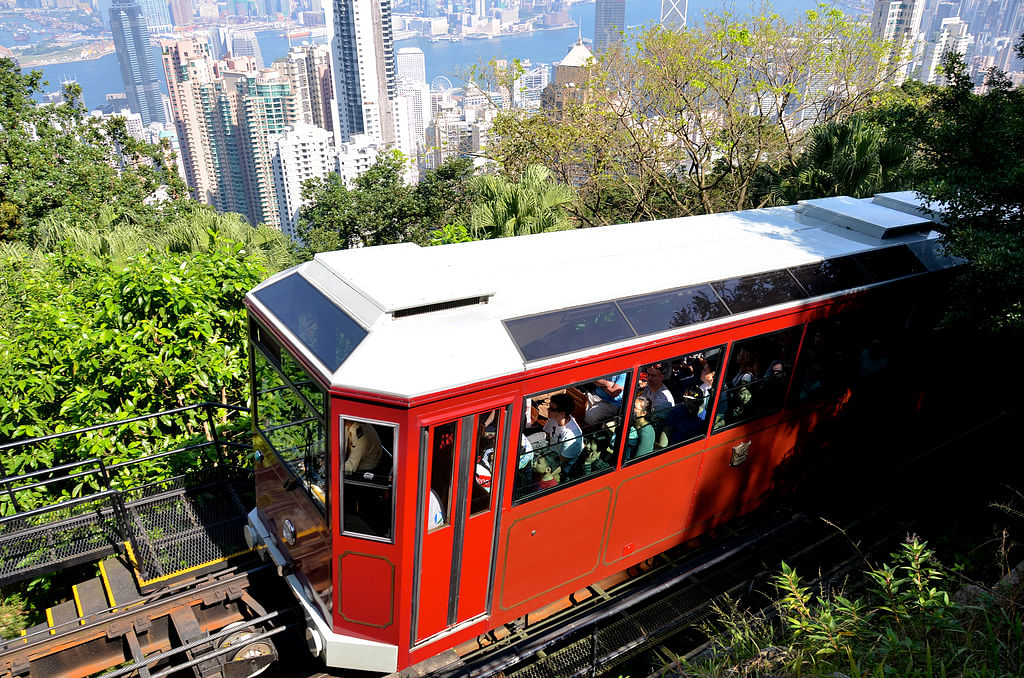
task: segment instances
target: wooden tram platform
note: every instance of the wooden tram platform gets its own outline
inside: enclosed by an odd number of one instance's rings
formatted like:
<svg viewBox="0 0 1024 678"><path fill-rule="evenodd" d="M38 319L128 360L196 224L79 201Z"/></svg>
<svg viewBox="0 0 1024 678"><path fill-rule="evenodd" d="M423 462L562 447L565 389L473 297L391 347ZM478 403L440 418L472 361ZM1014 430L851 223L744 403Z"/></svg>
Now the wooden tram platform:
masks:
<svg viewBox="0 0 1024 678"><path fill-rule="evenodd" d="M45 448L54 457L74 459L63 464L0 478L0 585L8 585L74 567L98 563L98 575L72 585L65 600L47 608L44 621L23 632L21 637L0 641L0 676L87 676L125 662L149 662L137 671L144 678L170 661L159 656L181 647L197 676L249 675L243 669L251 664L264 665L274 656L273 644L259 640L256 652L250 647L260 633L252 621L269 613L251 594L252 578L266 576L244 541L243 530L253 491L252 470L238 462L250 452L245 427L235 425L245 409L208 403L119 422L1 445L0 454L11 456ZM80 458L79 450L99 448L116 451L121 458L125 449L141 449L148 452L127 461L112 462L100 455ZM209 636L230 625L238 627L217 648ZM244 645L251 656L224 669ZM213 659L198 661L199 651L216 653Z"/></svg>

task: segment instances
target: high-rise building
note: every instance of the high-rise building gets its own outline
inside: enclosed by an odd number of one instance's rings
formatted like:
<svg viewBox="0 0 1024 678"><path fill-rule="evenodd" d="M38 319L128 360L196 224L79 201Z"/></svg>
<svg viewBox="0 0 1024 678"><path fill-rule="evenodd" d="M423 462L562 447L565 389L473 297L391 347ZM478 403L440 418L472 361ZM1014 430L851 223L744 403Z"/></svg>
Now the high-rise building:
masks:
<svg viewBox="0 0 1024 678"><path fill-rule="evenodd" d="M919 56L923 43L921 28L925 0L875 0L871 22L872 31L875 38L891 44L890 60L894 68L894 80L898 84L908 77L910 69Z"/></svg>
<svg viewBox="0 0 1024 678"><path fill-rule="evenodd" d="M252 56L236 57L214 62L205 41L193 39L189 41L162 41L165 70L188 182L198 200L214 205L220 212L239 212L251 222L278 226L279 222L270 137L295 123L296 109L288 79L275 70L259 70Z"/></svg>
<svg viewBox="0 0 1024 678"><path fill-rule="evenodd" d="M289 80L295 101L298 122L316 126L329 131L333 131L331 104L333 93L331 78L330 51L326 45L303 45L291 47L287 55L275 61L272 67Z"/></svg>
<svg viewBox="0 0 1024 678"><path fill-rule="evenodd" d="M228 50L233 57L241 57L248 56L253 58L256 68L261 69L264 67L264 63L260 46L254 31L248 30L241 30L237 31L232 31L228 40Z"/></svg>
<svg viewBox="0 0 1024 678"><path fill-rule="evenodd" d="M560 111L569 103L585 103L589 100L590 90L588 83L591 69L595 61L594 56L580 38L570 49L568 53L554 68L554 80L545 87L540 96L540 107L545 110Z"/></svg>
<svg viewBox="0 0 1024 678"><path fill-rule="evenodd" d="M170 0L169 4L171 19L175 26L185 26L193 23L193 8L191 0Z"/></svg>
<svg viewBox="0 0 1024 678"><path fill-rule="evenodd" d="M296 123L271 139L273 167L281 229L293 238L298 238L297 228L299 211L303 204L302 195L302 184L309 179L323 177L337 169L337 154L333 142L333 132L304 123Z"/></svg>
<svg viewBox="0 0 1024 678"><path fill-rule="evenodd" d="M687 0L661 0L660 24L664 29L674 30L682 28L686 26L688 4Z"/></svg>
<svg viewBox="0 0 1024 678"><path fill-rule="evenodd" d="M377 143L392 144L395 140L394 117L392 103L397 94L397 87L391 13L391 0L332 0L324 6L330 33L331 60L333 71L334 98L336 103L334 122L337 141L342 144L356 134L365 134Z"/></svg>
<svg viewBox="0 0 1024 678"><path fill-rule="evenodd" d="M622 41L622 33L625 29L625 0L596 0L595 13L594 46L594 52L599 53L604 51L613 44Z"/></svg>
<svg viewBox="0 0 1024 678"><path fill-rule="evenodd" d="M398 50L397 55L397 74L399 78L406 78L417 83L426 83L425 56L422 49L415 47L403 47Z"/></svg>
<svg viewBox="0 0 1024 678"><path fill-rule="evenodd" d="M148 25L140 4L135 0L115 0L109 14L115 49L130 110L141 116L143 127L153 122L165 122L156 65L151 45Z"/></svg>
<svg viewBox="0 0 1024 678"><path fill-rule="evenodd" d="M140 0L140 4L150 30L155 32L169 30L171 27L171 19L167 0Z"/></svg>
<svg viewBox="0 0 1024 678"><path fill-rule="evenodd" d="M928 84L944 85L946 81L941 72L941 62L944 55L951 52L960 54L965 57L969 57L968 51L974 37L968 33L967 24L958 17L947 17L941 21L939 29L933 34L925 47L922 62L915 79Z"/></svg>

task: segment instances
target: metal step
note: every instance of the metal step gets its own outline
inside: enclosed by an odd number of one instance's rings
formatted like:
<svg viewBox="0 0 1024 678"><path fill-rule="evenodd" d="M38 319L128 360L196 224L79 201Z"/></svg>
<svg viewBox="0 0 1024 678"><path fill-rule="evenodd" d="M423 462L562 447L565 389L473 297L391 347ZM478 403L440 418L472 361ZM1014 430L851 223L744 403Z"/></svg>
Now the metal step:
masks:
<svg viewBox="0 0 1024 678"><path fill-rule="evenodd" d="M70 623L79 619L77 608L74 601L65 601L57 605L49 608L46 610L47 622L47 626L51 629L50 634L55 636L58 632L53 629L65 630Z"/></svg>
<svg viewBox="0 0 1024 678"><path fill-rule="evenodd" d="M120 558L111 558L99 562L101 575L109 604L114 610L123 609L140 600L141 596L136 578Z"/></svg>
<svg viewBox="0 0 1024 678"><path fill-rule="evenodd" d="M107 611L109 607L102 580L97 577L72 586L72 590L78 613L83 625L94 619L95 614Z"/></svg>

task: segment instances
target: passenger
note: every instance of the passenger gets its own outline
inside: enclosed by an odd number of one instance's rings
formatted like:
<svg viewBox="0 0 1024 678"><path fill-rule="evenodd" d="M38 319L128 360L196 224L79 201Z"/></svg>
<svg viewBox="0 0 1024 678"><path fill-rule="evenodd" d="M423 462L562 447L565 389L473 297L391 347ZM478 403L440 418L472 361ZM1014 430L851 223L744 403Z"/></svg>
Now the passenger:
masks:
<svg viewBox="0 0 1024 678"><path fill-rule="evenodd" d="M715 365L709 361L703 361L700 374L700 383L698 387L701 392L702 401L698 413L698 417L703 420L707 420L709 416L712 406L711 399L714 393L714 381L717 373L717 369Z"/></svg>
<svg viewBox="0 0 1024 678"><path fill-rule="evenodd" d="M655 433L654 426L649 420L652 409L651 399L643 395L638 395L634 401L633 417L625 445L625 459L629 460L652 453L654 449Z"/></svg>
<svg viewBox="0 0 1024 678"><path fill-rule="evenodd" d="M700 418L699 413L704 402L704 396L699 387L691 386L682 395L680 404L673 408L666 420L666 433L669 446L677 445L702 435L707 426L705 421Z"/></svg>
<svg viewBox="0 0 1024 678"><path fill-rule="evenodd" d="M730 386L734 388L741 386L743 384L749 384L753 382L756 377L757 368L756 364L756 360L750 350L744 346L738 349L734 364L739 368L730 382Z"/></svg>
<svg viewBox="0 0 1024 678"><path fill-rule="evenodd" d="M381 461L382 453L382 445L379 437L373 426L367 423L356 421L347 421L345 425L345 454L344 473L349 474L357 472L373 471Z"/></svg>
<svg viewBox="0 0 1024 678"><path fill-rule="evenodd" d="M665 375L662 363L655 363L645 369L647 376L647 385L638 393L648 398L651 404L650 413L652 417L663 417L675 403L671 393L664 383Z"/></svg>
<svg viewBox="0 0 1024 678"><path fill-rule="evenodd" d="M536 456L533 465L535 487L537 491L549 489L556 486L559 482L561 470L561 466L557 455L553 453L544 453Z"/></svg>
<svg viewBox="0 0 1024 678"><path fill-rule="evenodd" d="M572 415L575 403L571 396L566 393L558 393L550 397L548 405L548 421L545 427L550 451L559 455L563 472L569 477L578 461L583 448L582 431Z"/></svg>
<svg viewBox="0 0 1024 678"><path fill-rule="evenodd" d="M445 518L444 513L440 499L435 490L431 489L429 493L428 512L428 530L442 526L445 522Z"/></svg>
<svg viewBox="0 0 1024 678"><path fill-rule="evenodd" d="M586 455L583 465L583 475L590 475L607 469L612 466L604 457L610 457L611 434L608 431L602 430L593 435L586 445Z"/></svg>
<svg viewBox="0 0 1024 678"><path fill-rule="evenodd" d="M586 424L590 427L597 427L617 415L621 408L623 390L625 385L626 373L622 373L607 379L599 379L594 382L595 386L594 392L588 395L588 408L584 418Z"/></svg>

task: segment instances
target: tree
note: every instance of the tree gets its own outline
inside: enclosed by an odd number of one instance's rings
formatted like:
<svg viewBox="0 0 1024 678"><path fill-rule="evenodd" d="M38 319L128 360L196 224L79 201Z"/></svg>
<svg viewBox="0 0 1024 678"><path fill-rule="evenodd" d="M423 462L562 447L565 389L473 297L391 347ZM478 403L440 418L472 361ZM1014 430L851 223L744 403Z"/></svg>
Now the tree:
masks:
<svg viewBox="0 0 1024 678"><path fill-rule="evenodd" d="M381 153L374 164L366 172L355 179L353 188L349 188L341 176L333 173L321 178L310 179L303 187L303 198L306 204L299 212L299 232L309 249L314 252L393 243L416 239L422 235L420 207L413 189L404 183L404 159L399 151Z"/></svg>
<svg viewBox="0 0 1024 678"><path fill-rule="evenodd" d="M895 138L888 137L884 129L863 116L858 115L843 121L833 121L813 128L805 150L792 163L788 163L778 170L765 166L760 192L766 195L768 202L780 205L795 204L798 200L843 195L858 197L869 197L877 193L911 188L917 168L917 157L912 147Z"/></svg>
<svg viewBox="0 0 1024 678"><path fill-rule="evenodd" d="M987 92L977 94L960 55L951 54L942 62L948 86L933 89L924 106L901 110L899 134L908 143L913 143L922 155L924 166L919 190L941 214L946 227L945 241L948 251L969 261L968 272L960 277L949 320L975 333L980 328L1018 345L1024 332L1024 89L1014 87L1001 71L990 71L985 83ZM1016 47L1024 52L1024 36Z"/></svg>
<svg viewBox="0 0 1024 678"><path fill-rule="evenodd" d="M523 235L569 228L570 222L566 208L572 203L574 196L572 189L553 180L548 169L539 165L526 167L517 183L498 175L483 175L476 178L474 183L480 197L473 206L471 216L471 230L477 238L490 238Z"/></svg>
<svg viewBox="0 0 1024 678"><path fill-rule="evenodd" d="M80 88L76 85L65 86L64 103L38 107L31 97L40 90L41 74L34 71L24 76L11 59L0 59L0 240L25 239L31 241L36 227L45 216L75 221L90 219L105 205L114 209L114 218L134 222L140 219L157 220L159 212L158 188L164 187L173 201L184 194L184 186L178 177L168 148L139 142L128 135L123 119L116 118L103 121L89 116L80 102Z"/></svg>
<svg viewBox="0 0 1024 678"><path fill-rule="evenodd" d="M430 232L451 224L468 222L472 203L477 196L472 180L474 173L473 162L470 158L454 157L447 160L437 168L427 171L423 179L414 189L422 217L421 229Z"/></svg>
<svg viewBox="0 0 1024 678"><path fill-rule="evenodd" d="M870 29L845 18L838 10L809 12L806 20L793 24L774 14L743 18L726 14L705 16L703 27L668 31L655 25L605 53L592 68L587 95L558 109L535 115L516 110L503 112L494 123L495 142L488 152L507 176L515 176L528 164L544 164L562 182L579 188L580 201L572 211L586 224L606 223L605 207L614 205L616 218L644 219L756 207L753 183L761 166L792 162L801 150L805 131L814 125L841 119L866 106L874 92L883 87L888 74L882 66L883 47L871 39Z"/></svg>

